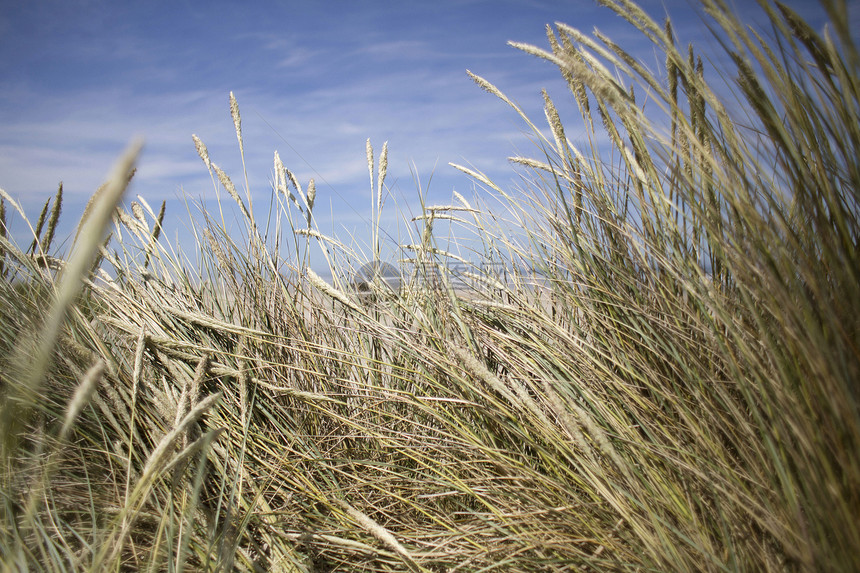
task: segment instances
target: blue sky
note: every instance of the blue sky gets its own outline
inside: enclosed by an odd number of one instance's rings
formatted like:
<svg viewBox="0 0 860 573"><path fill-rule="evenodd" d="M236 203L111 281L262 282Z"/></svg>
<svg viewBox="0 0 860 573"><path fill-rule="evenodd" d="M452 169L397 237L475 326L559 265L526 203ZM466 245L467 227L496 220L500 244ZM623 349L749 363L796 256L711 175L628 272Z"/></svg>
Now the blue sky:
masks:
<svg viewBox="0 0 860 573"><path fill-rule="evenodd" d="M139 194L155 207L168 200L168 232L184 241L181 223L189 218L181 199L212 201L216 193L190 137L195 133L207 144L212 160L222 166L238 185L244 180L228 105L228 92L234 91L242 112L248 178L256 209L265 211L271 194L272 160L275 149L303 184L315 177L318 189L316 214L322 231L362 235L370 217L370 196L364 141L370 137L378 153L384 141L390 141L388 186L403 208L416 204L418 175L431 203L446 203L454 190L471 197L473 182L447 165L451 161L477 167L504 185L514 185L517 178L505 158L533 152L522 123L510 109L469 81L466 68L492 81L541 122L543 117L540 89L545 87L568 115L575 111L556 68L506 45L511 40L546 46L544 26L558 20L589 32L595 26L630 47L642 46L639 55L657 69L661 62L620 18L589 0L557 1L532 0L400 2L281 2L62 0L18 2L0 0L0 187L19 200L33 220L62 179L66 195L65 232L71 232L85 204L127 142L141 134L147 143L129 198ZM682 40L708 43L696 14L684 0L644 1L643 5L654 15L671 14ZM575 143L579 127L573 114L568 116L568 135ZM789 3L805 11L809 3L798 0ZM19 242L29 242L14 225Z"/></svg>

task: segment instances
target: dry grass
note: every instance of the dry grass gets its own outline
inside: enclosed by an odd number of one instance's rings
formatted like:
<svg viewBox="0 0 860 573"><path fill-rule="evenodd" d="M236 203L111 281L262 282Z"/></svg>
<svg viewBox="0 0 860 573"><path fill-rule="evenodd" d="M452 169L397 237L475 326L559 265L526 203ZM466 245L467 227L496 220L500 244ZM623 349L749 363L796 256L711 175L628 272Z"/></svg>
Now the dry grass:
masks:
<svg viewBox="0 0 860 573"><path fill-rule="evenodd" d="M314 184L305 191L275 155L275 226L266 226L195 137L204 164L245 215L245 234L229 233L214 215L195 221L201 265L189 269L159 234L163 217L141 201L130 214L113 208L131 169L125 161L93 204L91 218L115 212L113 240L101 248L101 224L83 229L68 263L49 256L51 232L36 224L32 247L24 252L0 230L0 383L3 429L0 553L4 570L587 571L847 571L857 569L860 540L860 412L856 388L860 373L860 277L858 207L860 140L858 59L840 3L828 4L835 32L821 37L785 7L768 4L776 38L764 43L715 0L705 0L731 51L746 116L734 117L710 85L696 52L675 47L670 24L658 25L628 2L606 2L640 29L667 58L665 83L605 37L588 37L563 24L548 30L549 49L516 46L559 66L582 116L590 145L578 150L568 142L554 102L543 94L551 139L533 127L544 157L513 159L526 169L526 193L505 191L477 171L467 171L508 205L507 219L521 223L517 234L495 224L497 214L459 198L451 206L425 207L410 254L421 265L450 260L434 240L433 222L451 223L480 238L475 251L509 262L507 282L475 267L474 290L464 297L442 273L437 289L409 281L396 297L378 285L362 298L348 285L348 261L362 261L361 254L314 228ZM376 162L367 142L374 230L369 251L378 262L387 152ZM324 244L334 279L328 283L307 268L311 240ZM230 108L243 158L240 109L231 93ZM61 197L40 217L53 229ZM649 114L642 112L635 93L650 89ZM3 192L3 221L18 206ZM508 101L489 81L474 77L482 88ZM604 133L614 145L611 153L595 144Z"/></svg>

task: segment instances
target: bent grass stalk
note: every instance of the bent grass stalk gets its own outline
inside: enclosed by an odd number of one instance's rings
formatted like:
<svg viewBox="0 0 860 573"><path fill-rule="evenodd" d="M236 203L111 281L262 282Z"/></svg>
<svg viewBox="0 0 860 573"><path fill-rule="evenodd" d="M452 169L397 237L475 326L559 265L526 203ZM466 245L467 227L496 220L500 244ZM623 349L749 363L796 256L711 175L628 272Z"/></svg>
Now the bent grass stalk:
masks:
<svg viewBox="0 0 860 573"><path fill-rule="evenodd" d="M11 394L6 396L0 415L0 432L2 436L2 458L4 466L17 448L17 436L22 416L32 405L37 396L62 324L81 289L83 283L101 244L104 231L126 187L135 162L142 147L142 142L134 142L117 163L109 177L108 182L91 202L92 206L81 221L73 253L59 278L55 302L44 327L39 334L34 356L18 355L22 364L19 371L24 372L24 379L6 390ZM87 232L81 232L86 224Z"/></svg>

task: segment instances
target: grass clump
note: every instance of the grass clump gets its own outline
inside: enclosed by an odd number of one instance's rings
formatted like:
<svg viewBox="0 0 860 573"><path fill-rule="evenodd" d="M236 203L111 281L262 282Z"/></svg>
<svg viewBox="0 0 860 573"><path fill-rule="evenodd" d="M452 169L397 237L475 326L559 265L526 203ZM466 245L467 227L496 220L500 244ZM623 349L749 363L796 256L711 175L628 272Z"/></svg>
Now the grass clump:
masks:
<svg viewBox="0 0 860 573"><path fill-rule="evenodd" d="M478 171L462 168L506 204L508 224L498 225L498 213L458 196L451 206L424 206L413 241L400 247L422 272L432 268L434 289L416 271L393 295L368 280L371 296L358 296L348 278L366 257L315 227L313 181L304 189L275 154L274 211L256 219L246 178L245 199L195 136L202 161L240 210L245 230L228 233L221 207L194 222L200 263L187 266L160 234L163 217L140 199L127 211L115 204L132 170L124 161L89 217L114 213L113 241L102 244L99 223L82 231L70 262L48 257L39 222L31 248L21 252L0 227L3 463L0 548L5 569L390 571L505 570L849 571L858 568L860 483L858 190L860 183L858 52L849 35L844 4L825 2L833 30L821 35L782 4L763 4L772 24L769 38L748 29L718 0L702 1L734 69L732 103L709 81L696 50L677 47L670 22L659 24L630 2L604 2L641 31L665 57L666 73L655 74L610 39L559 24L547 30L548 49L515 45L558 66L585 125L584 146L571 145L554 100L543 93L548 130L541 130L489 81L473 75L478 85L509 103L532 128L542 156L512 158L524 168L523 189L505 190ZM436 242L433 225L444 221L476 238L460 245L476 253L467 292L445 270L454 250ZM376 164L368 141L373 220L370 261L379 265L387 147ZM321 245L333 278L328 282L307 266L313 243ZM240 107L231 93L230 108L243 158ZM61 196L42 217L53 228ZM32 349L20 339L42 332Z"/></svg>

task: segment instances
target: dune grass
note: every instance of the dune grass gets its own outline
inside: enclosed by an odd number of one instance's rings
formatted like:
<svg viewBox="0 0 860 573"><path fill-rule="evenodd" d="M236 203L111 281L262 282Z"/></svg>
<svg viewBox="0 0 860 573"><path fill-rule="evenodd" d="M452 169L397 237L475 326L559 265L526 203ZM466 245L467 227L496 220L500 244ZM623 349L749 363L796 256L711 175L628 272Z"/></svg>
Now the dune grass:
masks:
<svg viewBox="0 0 860 573"><path fill-rule="evenodd" d="M860 62L842 2L825 2L831 25L822 36L783 5L766 3L772 26L767 35L747 29L720 0L702 0L733 66L735 102L726 101L693 47L677 47L670 22L657 23L628 1L603 2L638 28L665 57L666 69L656 74L607 38L559 24L547 30L548 48L514 45L558 66L584 122L586 145L571 146L553 100L544 92L547 129L541 130L487 80L473 75L479 86L508 102L531 126L542 157L512 159L525 170L521 189L504 189L473 169L462 168L507 208L505 213L456 195L452 205L424 207L410 244L401 246L421 268L439 265L437 286L412 275L396 295L371 282L372 296L358 296L348 279L364 261L360 251L319 231L313 217L315 184L303 188L275 154L274 208L262 219L195 136L204 165L243 214L244 230L228 232L220 209L193 220L199 264L189 266L160 233L165 215L142 200L117 208L137 153L133 148L94 198L68 261L50 250L63 192L45 206L24 251L5 232L5 218L25 215L4 192L0 225L0 425L0 554L3 570L432 571L847 571L859 568L860 516L860 271L858 190L860 186ZM470 292L455 288L444 267L453 259L433 237L439 221L478 239L462 247L508 263L504 279L474 260ZM374 228L369 255L378 261L388 148L376 159L367 142ZM308 248L322 244L333 278L329 283L308 267ZM244 162L239 106L231 93L230 108ZM103 229L113 213L112 233L105 243Z"/></svg>

